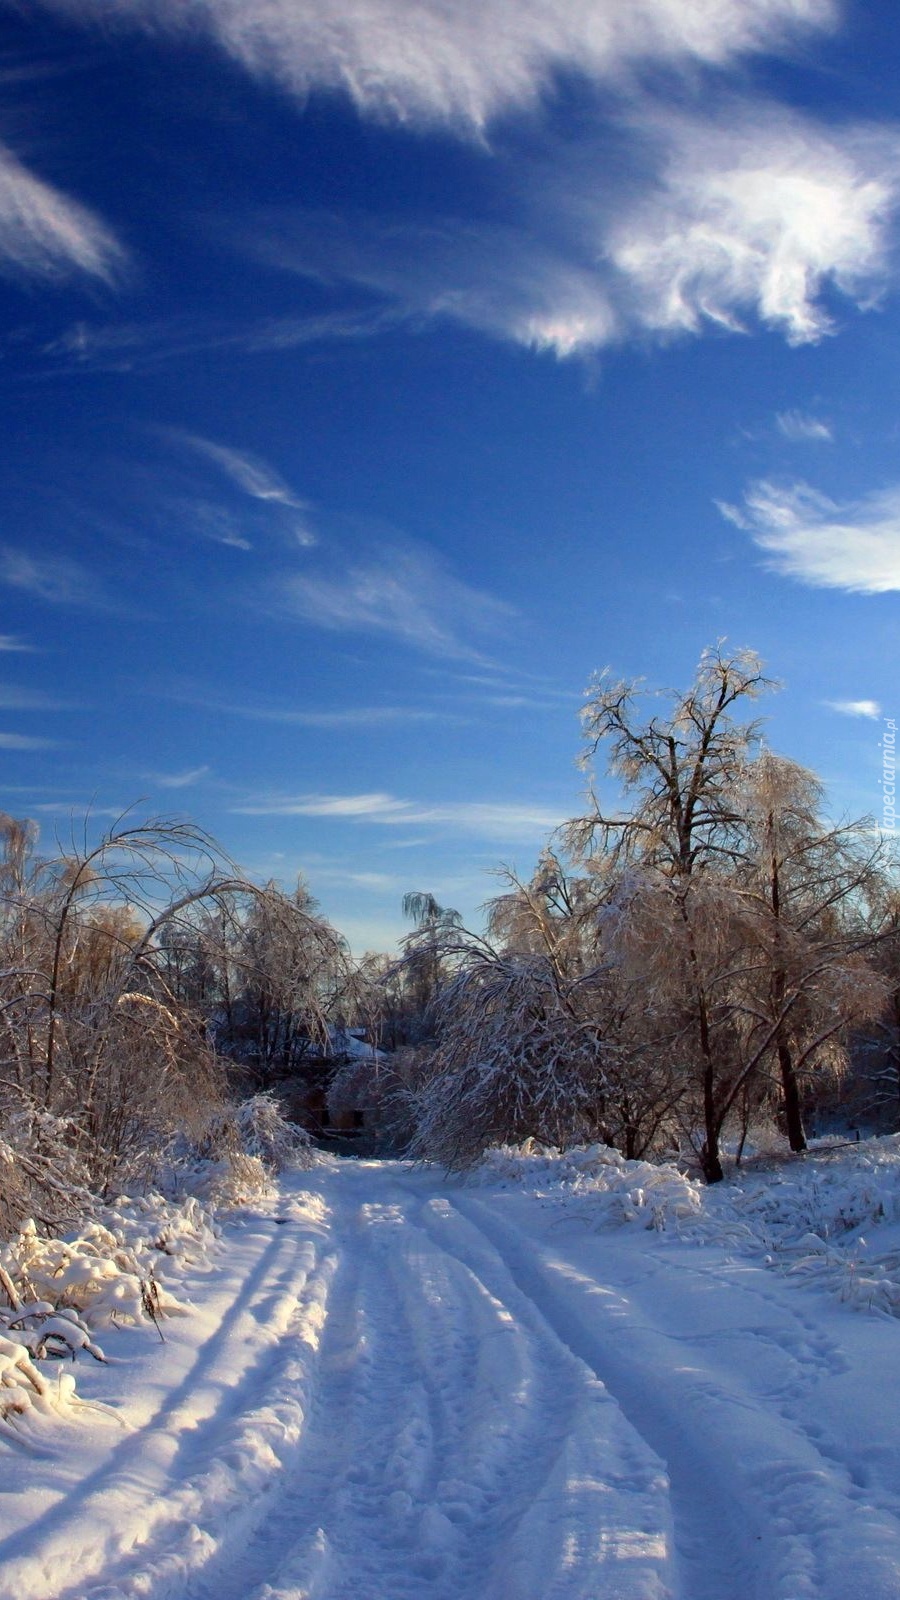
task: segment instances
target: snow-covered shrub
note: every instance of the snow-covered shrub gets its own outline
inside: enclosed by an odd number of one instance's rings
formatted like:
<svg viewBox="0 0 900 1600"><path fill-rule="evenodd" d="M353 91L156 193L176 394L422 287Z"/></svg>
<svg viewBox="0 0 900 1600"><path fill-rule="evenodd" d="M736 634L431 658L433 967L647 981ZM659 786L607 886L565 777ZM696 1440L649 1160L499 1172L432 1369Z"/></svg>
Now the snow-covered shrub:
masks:
<svg viewBox="0 0 900 1600"><path fill-rule="evenodd" d="M39 1106L27 1096L21 1094L8 1102L0 1121L0 1237L9 1237L27 1217L36 1217L48 1231L69 1226L92 1206L88 1170L78 1148L78 1136L71 1117L57 1115Z"/></svg>
<svg viewBox="0 0 900 1600"><path fill-rule="evenodd" d="M313 1164L312 1142L308 1132L286 1118L276 1096L270 1092L261 1092L245 1100L228 1104L215 1110L207 1119L195 1143L195 1153L200 1159L215 1160L235 1154L258 1160L270 1172L278 1172L291 1165L307 1168Z"/></svg>
<svg viewBox="0 0 900 1600"><path fill-rule="evenodd" d="M176 1202L152 1191L146 1195L121 1197L103 1211L109 1228L141 1262L150 1261L158 1275L161 1268L158 1256L167 1257L180 1268L205 1262L216 1248L218 1234L210 1214L195 1196L190 1195Z"/></svg>
<svg viewBox="0 0 900 1600"><path fill-rule="evenodd" d="M226 1210L245 1205L275 1193L272 1174L259 1157L246 1155L235 1149L216 1161L206 1160L198 1163L186 1178L195 1194L212 1206Z"/></svg>
<svg viewBox="0 0 900 1600"><path fill-rule="evenodd" d="M0 1430L6 1430L29 1411L67 1414L76 1400L74 1378L58 1369L51 1382L38 1363L73 1359L83 1353L103 1362L106 1358L94 1335L96 1329L122 1323L158 1325L163 1317L186 1313L187 1308L162 1281L164 1273L204 1259L216 1243L210 1218L193 1197L178 1206L158 1195L123 1200L68 1238L42 1237L31 1220L0 1251Z"/></svg>
<svg viewBox="0 0 900 1600"><path fill-rule="evenodd" d="M517 1147L503 1146L487 1151L469 1176L469 1183L517 1186L537 1195L551 1193L564 1200L595 1226L634 1223L661 1231L699 1216L703 1207L703 1188L697 1181L686 1176L672 1164L627 1159L607 1145L591 1145L560 1151L529 1140Z"/></svg>
<svg viewBox="0 0 900 1600"><path fill-rule="evenodd" d="M186 1308L159 1281L151 1251L131 1249L115 1231L99 1222L89 1223L78 1235L64 1239L42 1237L31 1220L15 1239L0 1249L0 1264L10 1279L23 1308L35 1303L47 1303L55 1312L75 1311L92 1327L157 1320L161 1316L183 1314Z"/></svg>
<svg viewBox="0 0 900 1600"><path fill-rule="evenodd" d="M36 1366L25 1343L18 1339L0 1335L0 1432L15 1435L15 1423L30 1411L43 1415L66 1414L75 1396L75 1380L70 1373L60 1373L51 1381Z"/></svg>
<svg viewBox="0 0 900 1600"><path fill-rule="evenodd" d="M104 1353L91 1337L91 1333L84 1320L76 1311L66 1308L60 1309L45 1301L31 1301L11 1306L0 1312L0 1327L6 1340L23 1345L33 1361L55 1358L74 1358L81 1351L85 1351L99 1361L105 1361Z"/></svg>
<svg viewBox="0 0 900 1600"><path fill-rule="evenodd" d="M121 820L94 844L90 825L67 853L44 859L36 853L37 828L0 814L0 1203L0 1236L8 1236L29 1216L50 1233L84 1214L93 1200L156 1183L177 1138L188 1143L223 1105L223 1073L207 1028L211 948L192 943L192 913L213 903L221 915L219 956L227 964L224 895L233 909L246 897L268 914L287 912L275 892L257 890L217 865L215 848L202 832L174 819ZM263 1161L270 1161L281 1135L261 1114L256 1132ZM290 903L290 918L306 927L314 923L301 904Z"/></svg>
<svg viewBox="0 0 900 1600"><path fill-rule="evenodd" d="M274 1175L290 1166L308 1168L314 1164L314 1152L309 1132L286 1119L274 1093L262 1092L246 1100L218 1107L206 1120L187 1148L177 1152L178 1186L212 1204L226 1207L240 1205L270 1192Z"/></svg>
<svg viewBox="0 0 900 1600"><path fill-rule="evenodd" d="M307 1169L313 1165L313 1149L311 1137L307 1130L288 1120L274 1094L263 1091L240 1103L233 1109L243 1153L261 1160L270 1171L278 1172L292 1166Z"/></svg>
<svg viewBox="0 0 900 1600"><path fill-rule="evenodd" d="M778 1126L771 1115L759 1114L749 1120L745 1134L742 1129L739 1137L734 1141L723 1141L723 1146L727 1154L732 1154L732 1143L735 1155L740 1150L740 1160L745 1163L753 1159L773 1159L785 1156L789 1149L787 1137Z"/></svg>

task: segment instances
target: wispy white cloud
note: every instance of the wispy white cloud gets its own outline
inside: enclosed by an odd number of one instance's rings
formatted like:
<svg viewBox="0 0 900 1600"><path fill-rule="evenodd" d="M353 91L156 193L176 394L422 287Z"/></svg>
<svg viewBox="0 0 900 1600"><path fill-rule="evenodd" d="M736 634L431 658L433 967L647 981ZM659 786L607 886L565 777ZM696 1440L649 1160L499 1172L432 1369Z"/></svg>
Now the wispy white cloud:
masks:
<svg viewBox="0 0 900 1600"><path fill-rule="evenodd" d="M175 354L185 353L173 324L120 322L95 324L80 320L64 329L62 333L39 346L43 355L92 368L120 372L131 370L139 357L151 351L165 338Z"/></svg>
<svg viewBox="0 0 900 1600"><path fill-rule="evenodd" d="M406 317L398 308L378 307L361 310L336 310L325 313L295 314L264 317L239 325L208 318L180 318L136 323L121 321L94 324L80 319L53 339L40 345L40 354L50 361L89 371L130 372L150 371L173 360L213 351L255 354L294 349L335 340L357 341L369 339L398 326Z"/></svg>
<svg viewBox="0 0 900 1600"><path fill-rule="evenodd" d="M449 320L528 346L555 350L560 355L605 345L618 336L619 318L606 275L582 240L554 240L555 224L543 219L536 228L480 224L454 217L420 222L347 213L295 212L287 214L266 213L256 219L247 243L254 254L282 270L325 282L349 284L388 299L407 320Z"/></svg>
<svg viewBox="0 0 900 1600"><path fill-rule="evenodd" d="M645 62L679 67L699 63L720 66L751 52L773 52L805 33L833 28L840 14L836 0L461 0L438 0L286 0L154 0L105 0L102 19L192 31L204 25L220 45L252 74L276 80L303 100L318 85L346 92L365 114L403 123L443 121L479 130L500 113L534 105L556 71L575 71L602 84L618 83ZM44 5L89 22L97 18L97 0L43 0Z"/></svg>
<svg viewBox="0 0 900 1600"><path fill-rule="evenodd" d="M635 337L696 334L712 324L739 333L758 323L780 330L792 344L817 341L833 329L823 293L836 290L858 308L875 304L888 279L890 226L900 200L900 130L828 127L767 102L729 100L708 114L676 112L640 96L585 137L577 151L561 145L535 163L522 183L521 221L504 225L452 218L428 222L308 212L260 215L244 242L254 253L287 272L376 294L413 319L448 319L564 358Z"/></svg>
<svg viewBox="0 0 900 1600"><path fill-rule="evenodd" d="M564 820L564 814L547 807L514 801L509 803L470 801L424 804L397 798L385 792L337 795L308 794L292 795L269 794L256 796L231 808L236 814L266 816L304 816L389 826L448 826L492 838L530 837L536 832L550 832Z"/></svg>
<svg viewBox="0 0 900 1600"><path fill-rule="evenodd" d="M656 143L660 164L648 192L611 221L606 240L610 260L623 278L632 316L645 328L662 333L697 332L706 321L741 330L749 314L784 333L793 345L817 340L833 328L821 301L821 289L830 284L858 305L871 305L884 285L887 269L887 224L897 206L900 177L900 135L893 129L827 127L774 106L751 102L732 105L710 118L639 109L634 131Z"/></svg>
<svg viewBox="0 0 900 1600"><path fill-rule="evenodd" d="M253 498L298 509L305 509L305 505L281 478L257 456L189 433L173 435L197 452L212 461L237 485Z"/></svg>
<svg viewBox="0 0 900 1600"><path fill-rule="evenodd" d="M177 790L194 786L210 774L211 768L207 765L202 765L197 767L175 773L152 772L143 775L150 781L162 788Z"/></svg>
<svg viewBox="0 0 900 1600"><path fill-rule="evenodd" d="M880 704L872 699L852 700L825 701L828 707L838 713L852 717L879 720L882 714Z"/></svg>
<svg viewBox="0 0 900 1600"><path fill-rule="evenodd" d="M368 872L346 872L342 874L335 872L329 876L326 870L322 875L326 881L343 882L354 888L359 888L369 892L382 893L386 891L395 892L403 886L401 880L384 873Z"/></svg>
<svg viewBox="0 0 900 1600"><path fill-rule="evenodd" d="M8 750L33 751L53 748L57 748L59 742L41 737L0 732L0 748Z"/></svg>
<svg viewBox="0 0 900 1600"><path fill-rule="evenodd" d="M181 702L218 713L237 716L255 721L290 726L330 729L399 725L410 723L442 721L457 721L461 719L443 710L405 705L361 705L315 709L273 705L250 701L234 701L191 688L177 688L170 692L170 697Z"/></svg>
<svg viewBox="0 0 900 1600"><path fill-rule="evenodd" d="M0 653L32 653L36 652L36 647L22 640L17 636L3 633L0 637Z"/></svg>
<svg viewBox="0 0 900 1600"><path fill-rule="evenodd" d="M740 507L720 502L719 509L733 523L750 534L756 544L768 553L773 569L812 585L863 593L882 593L900 590L900 485L875 492L856 502L840 505L802 482L783 485L762 481L750 486Z"/></svg>
<svg viewBox="0 0 900 1600"><path fill-rule="evenodd" d="M305 869L317 884L358 889L368 893L379 894L389 893L396 896L398 901L407 888L406 881L402 876L376 871L354 870L346 866L324 864L312 858L305 857Z"/></svg>
<svg viewBox="0 0 900 1600"><path fill-rule="evenodd" d="M67 816L78 820L79 825L86 816L92 820L102 818L120 820L128 812L128 807L123 805L99 806L88 800L76 800L70 799L34 804L28 809L41 814Z"/></svg>
<svg viewBox="0 0 900 1600"><path fill-rule="evenodd" d="M226 708L237 714L259 720L303 727L332 728L363 728L374 725L381 726L443 720L452 720L446 713L428 709L400 706L363 706L330 710L292 710L268 708L264 709L235 705Z"/></svg>
<svg viewBox="0 0 900 1600"><path fill-rule="evenodd" d="M345 91L364 113L409 124L443 122L480 135L501 113L535 106L558 71L574 71L603 88L574 155L561 143L546 171L534 166L521 183L523 216L507 225L382 223L356 218L255 219L252 245L289 269L366 288L385 303L315 317L279 318L254 330L215 330L199 340L265 350L324 337L365 337L404 318L442 317L561 356L589 352L631 337L697 333L710 324L738 331L760 321L799 345L833 331L824 299L835 289L857 307L875 304L888 275L888 235L900 185L900 134L889 128L825 125L762 99L724 100L719 76L702 112L666 109L642 67L730 67L751 52L777 53L805 36L837 27L843 8L833 0L509 0L353 0L112 0L107 0L103 21L207 32L253 74L276 79L303 98L317 85ZM254 457L203 441L195 443L249 492L263 499L286 491ZM67 357L86 360L138 360L126 336L81 327L68 335ZM43 0L44 5L88 22L96 18L96 0ZM174 346L197 347L197 331L184 330ZM172 345L165 335L153 360Z"/></svg>
<svg viewBox="0 0 900 1600"><path fill-rule="evenodd" d="M557 682L544 674L497 666L484 670L449 669L442 665L422 668L424 674L440 680L442 692L470 694L470 688L489 691L486 695L472 697L479 703L506 705L519 704L539 709L564 706L579 706L584 698L580 688L561 689Z"/></svg>
<svg viewBox="0 0 900 1600"><path fill-rule="evenodd" d="M188 497L176 497L168 503L166 520L194 531L204 539L228 548L248 552L254 549L253 541L247 536L246 521L229 508L212 502Z"/></svg>
<svg viewBox="0 0 900 1600"><path fill-rule="evenodd" d="M814 415L795 409L776 413L776 425L782 436L792 443L821 443L833 441L834 435L831 424Z"/></svg>
<svg viewBox="0 0 900 1600"><path fill-rule="evenodd" d="M0 547L0 583L19 590L52 604L69 605L79 607L105 609L110 605L108 598L95 576L79 563L69 557L37 556L27 551L7 545Z"/></svg>
<svg viewBox="0 0 900 1600"><path fill-rule="evenodd" d="M8 148L0 144L0 269L15 275L47 281L64 280L80 274L112 285L119 279L126 264L126 253L109 228L91 211L30 172Z"/></svg>
<svg viewBox="0 0 900 1600"><path fill-rule="evenodd" d="M382 546L333 576L291 574L281 580L278 597L283 608L315 625L342 632L385 633L403 643L440 657L482 662L487 659L471 641L472 635L495 639L516 614L511 606L457 579L435 553L409 542Z"/></svg>
<svg viewBox="0 0 900 1600"><path fill-rule="evenodd" d="M188 449L210 462L249 498L278 513L282 527L299 546L310 547L316 543L316 537L309 525L310 506L266 463L253 453L222 444L182 430L158 429L162 437ZM253 547L239 531L230 515L219 507L200 505L212 536L219 542L246 549Z"/></svg>
<svg viewBox="0 0 900 1600"><path fill-rule="evenodd" d="M402 311L392 307L369 307L360 310L346 309L322 313L287 315L269 317L231 333L227 342L250 354L284 351L333 340L352 342L367 340L397 328L404 319Z"/></svg>
<svg viewBox="0 0 900 1600"><path fill-rule="evenodd" d="M375 792L352 795L332 796L310 794L298 796L272 796L251 801L231 809L240 814L275 815L303 815L329 817L354 818L380 822L393 822L409 817L409 803L392 797L388 794Z"/></svg>
<svg viewBox="0 0 900 1600"><path fill-rule="evenodd" d="M501 694L486 696L484 703L497 709L512 710L544 710L558 713L559 707L559 699L541 698L532 694Z"/></svg>

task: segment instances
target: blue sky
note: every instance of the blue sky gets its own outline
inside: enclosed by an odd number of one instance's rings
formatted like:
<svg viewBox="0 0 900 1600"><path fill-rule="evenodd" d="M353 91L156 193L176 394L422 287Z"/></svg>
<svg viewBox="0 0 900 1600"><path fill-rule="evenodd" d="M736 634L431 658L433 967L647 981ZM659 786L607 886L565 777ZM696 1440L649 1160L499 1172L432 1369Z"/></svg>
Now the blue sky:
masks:
<svg viewBox="0 0 900 1600"><path fill-rule="evenodd" d="M896 597L900 582L900 116L900 20L891 5L845 0L262 0L1 0L0 271L3 471L0 480L0 734L5 810L38 818L47 847L89 805L99 825L127 805L192 816L254 874L291 883L301 870L326 911L360 951L396 937L404 891L426 889L473 921L501 862L527 874L549 829L581 805L578 711L590 674L603 667L684 686L703 647L720 637L758 649L784 689L766 704L771 744L821 772L836 812L879 811L881 719L898 715Z"/></svg>

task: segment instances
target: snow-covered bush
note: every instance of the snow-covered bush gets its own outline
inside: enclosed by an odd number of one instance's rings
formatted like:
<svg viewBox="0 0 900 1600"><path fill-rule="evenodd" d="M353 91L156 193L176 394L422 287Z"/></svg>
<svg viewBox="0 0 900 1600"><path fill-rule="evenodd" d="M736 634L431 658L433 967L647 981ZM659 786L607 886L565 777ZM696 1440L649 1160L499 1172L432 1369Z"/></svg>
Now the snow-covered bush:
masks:
<svg viewBox="0 0 900 1600"><path fill-rule="evenodd" d="M15 1422L31 1411L45 1415L67 1413L75 1396L75 1380L70 1373L59 1373L52 1382L38 1369L24 1340L0 1335L0 1432L15 1435Z"/></svg>
<svg viewBox="0 0 900 1600"><path fill-rule="evenodd" d="M517 1147L505 1146L488 1150L468 1177L470 1183L524 1187L534 1194L551 1193L571 1204L578 1203L578 1211L595 1226L634 1223L661 1231L702 1214L704 1187L671 1164L626 1159L607 1145L582 1146L563 1151L528 1141Z"/></svg>
<svg viewBox="0 0 900 1600"><path fill-rule="evenodd" d="M189 1146L178 1151L177 1165L179 1186L212 1204L227 1207L241 1205L270 1191L274 1175L288 1167L310 1168L314 1163L314 1151L309 1133L286 1118L273 1092L262 1092L246 1100L221 1106L210 1115Z"/></svg>
<svg viewBox="0 0 900 1600"><path fill-rule="evenodd" d="M120 822L92 844L90 823L68 853L46 858L37 855L37 828L0 814L0 1217L0 1237L10 1235L29 1216L46 1232L58 1231L88 1210L93 1200L155 1184L177 1141L185 1145L205 1136L220 1112L223 1126L234 1120L225 1103L223 1062L215 1056L208 1027L211 988L217 993L211 939L198 945L192 915L216 907L221 980L228 984L229 934L254 919L257 934L263 921L314 935L337 958L341 942L312 917L306 904L253 886L219 866L213 844L198 828L170 819ZM274 1107L261 1102L237 1115L244 1125L223 1139L230 1149L274 1167L284 1159L290 1142ZM272 959L289 948L283 939L272 946Z"/></svg>
<svg viewBox="0 0 900 1600"><path fill-rule="evenodd" d="M83 1318L74 1310L55 1307L48 1301L30 1301L13 1305L0 1312L0 1326L7 1341L22 1344L33 1361L55 1358L75 1358L78 1352L85 1351L99 1361L105 1361L104 1353L91 1337L91 1333Z"/></svg>
<svg viewBox="0 0 900 1600"><path fill-rule="evenodd" d="M55 1313L73 1311L94 1328L118 1323L135 1324L185 1312L184 1306L163 1285L156 1273L156 1253L148 1246L129 1246L115 1230L97 1221L89 1224L77 1235L64 1239L41 1237L33 1222L28 1222L16 1238L0 1250L0 1262L24 1308L47 1303Z"/></svg>
<svg viewBox="0 0 900 1600"><path fill-rule="evenodd" d="M275 1095L270 1092L263 1092L239 1103L231 1109L243 1153L261 1160L268 1169L276 1173L290 1166L309 1168L313 1163L313 1149L311 1137L307 1130L288 1120Z"/></svg>
<svg viewBox="0 0 900 1600"><path fill-rule="evenodd" d="M210 1114L195 1140L194 1151L197 1157L214 1161L235 1153L258 1160L272 1173L292 1165L308 1168L313 1162L312 1142L308 1131L287 1119L275 1095L270 1092L261 1092L245 1100L223 1105Z"/></svg>
<svg viewBox="0 0 900 1600"><path fill-rule="evenodd" d="M30 1098L20 1094L16 1099L8 1098L5 1114L0 1117L0 1237L9 1237L27 1217L37 1217L48 1231L69 1226L92 1206L88 1168L79 1151L77 1133L72 1118L60 1116L40 1107Z"/></svg>
<svg viewBox="0 0 900 1600"><path fill-rule="evenodd" d="M208 1256L216 1241L211 1219L193 1197L179 1206L157 1194L135 1199L122 1199L99 1217L66 1238L42 1237L32 1219L0 1251L0 1430L6 1430L29 1411L67 1413L76 1401L74 1377L58 1370L51 1382L38 1364L49 1360L74 1359L83 1353L103 1362L106 1358L94 1331L120 1324L155 1324L167 1316L186 1314L187 1308L163 1282L165 1275Z"/></svg>

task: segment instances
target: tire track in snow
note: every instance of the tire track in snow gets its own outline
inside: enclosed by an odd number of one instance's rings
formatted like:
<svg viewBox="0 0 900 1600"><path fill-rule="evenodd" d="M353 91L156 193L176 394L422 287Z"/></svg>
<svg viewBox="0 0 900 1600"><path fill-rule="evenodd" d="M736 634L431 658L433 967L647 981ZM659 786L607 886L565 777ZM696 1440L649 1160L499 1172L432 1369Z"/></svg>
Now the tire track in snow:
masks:
<svg viewBox="0 0 900 1600"><path fill-rule="evenodd" d="M886 1515L807 1419L799 1418L807 1350L823 1379L840 1371L840 1350L758 1284L732 1284L736 1307L708 1339L707 1306L722 1304L715 1271L609 1246L616 1289L597 1281L598 1241L579 1270L577 1240L548 1249L546 1220L523 1208L479 1200L427 1172L356 1162L321 1174L333 1213L312 1193L287 1203L284 1228L261 1221L234 1238L235 1269L215 1281L203 1312L215 1332L194 1353L171 1346L179 1377L92 1474L1 1549L0 1600L343 1600L686 1600L896 1600L900 1553L900 1519Z"/></svg>
<svg viewBox="0 0 900 1600"><path fill-rule="evenodd" d="M642 1368L627 1383L628 1359L607 1360L598 1354L598 1339L587 1335L550 1288L534 1253L510 1226L492 1217L484 1203L457 1196L448 1211L454 1213L453 1227L464 1240L466 1230L493 1263L488 1271L508 1277L536 1316L605 1383L640 1436L665 1464L668 1474L678 1595L687 1600L720 1600L731 1594L754 1600L774 1600L773 1596L757 1591L749 1563L740 1559L746 1540L740 1507L721 1492L711 1471L707 1476L688 1444L673 1447L674 1426L655 1425L654 1402L644 1398L652 1390L653 1372ZM618 1328L617 1338L621 1343L626 1330ZM598 1296L604 1293L592 1284Z"/></svg>
<svg viewBox="0 0 900 1600"><path fill-rule="evenodd" d="M292 1586L294 1594L310 1592L333 1567L333 1554L323 1528L340 1512L340 1486L352 1469L355 1444L352 1423L358 1400L358 1365L365 1360L359 1289L368 1249L366 1230L351 1213L339 1212L332 1217L333 1269L314 1368L305 1370L303 1428L282 1457L280 1474L272 1481L265 1499L254 1506L250 1527L228 1526L217 1548L184 1595L182 1600L246 1600L260 1592L271 1592L270 1579L288 1562L293 1570Z"/></svg>
<svg viewBox="0 0 900 1600"><path fill-rule="evenodd" d="M590 1600L604 1592L623 1600L664 1600L670 1593L668 1490L658 1459L634 1431L595 1374L554 1333L509 1276L496 1270L496 1251L441 1198L434 1197L422 1207L422 1223L446 1262L467 1279L472 1292L494 1307L519 1348L519 1372L528 1367L528 1385L509 1389L510 1349L500 1354L494 1375L499 1412L519 1416L515 1445L495 1478L496 1513L481 1530L482 1546L473 1548L473 1582L459 1593L487 1600Z"/></svg>
<svg viewBox="0 0 900 1600"><path fill-rule="evenodd" d="M320 1380L303 1446L296 1461L297 1481L282 1497L268 1551L264 1553L255 1588L235 1590L233 1600L272 1600L276 1597L313 1594L334 1597L389 1596L391 1600L431 1594L440 1566L441 1529L434 1519L430 1488L434 1475L434 1452L446 1426L439 1400L426 1381L393 1272L394 1235L406 1220L390 1199L361 1203L342 1234L346 1271L338 1282L323 1340Z"/></svg>
<svg viewBox="0 0 900 1600"><path fill-rule="evenodd" d="M573 1405L585 1399L565 1378L565 1359L550 1360L464 1265L441 1249L415 1219L420 1207L407 1192L386 1189L379 1200L362 1205L356 1227L364 1240L344 1250L358 1265L341 1292L337 1286L322 1351L321 1382L297 1468L307 1463L304 1482L297 1495L285 1494L273 1519L273 1542L265 1581L257 1587L230 1586L223 1598L267 1600L316 1594L330 1599L455 1600L462 1596L527 1594L525 1587L510 1588L506 1557L497 1583L490 1578L510 1524L531 1509L563 1452ZM325 1443L323 1461L315 1466L321 1443L338 1434L346 1441L339 1457ZM352 1352L352 1378L333 1359L341 1349ZM656 1596L661 1591L642 1587L634 1596ZM550 1595L541 1581L537 1594Z"/></svg>
<svg viewBox="0 0 900 1600"><path fill-rule="evenodd" d="M648 1326L623 1295L582 1274L561 1252L548 1250L478 1199L456 1195L453 1206L495 1252L497 1272L510 1274L539 1316L602 1378L638 1431L667 1464L671 1485L679 1595L685 1600L792 1600L865 1594L867 1600L896 1600L900 1553L900 1526L876 1507L860 1501L844 1467L817 1448L815 1433L796 1425L777 1408L769 1412L740 1389L686 1355L684 1340ZM853 1544L847 1545L848 1515L854 1522Z"/></svg>
<svg viewBox="0 0 900 1600"><path fill-rule="evenodd" d="M301 1440L271 1495L255 1541L234 1555L228 1538L178 1600L578 1600L595 1600L601 1582L621 1600L666 1600L666 1498L656 1462L593 1376L558 1340L491 1287L446 1241L442 1221L419 1197L416 1185L398 1184L389 1171L345 1168L340 1177L347 1204L333 1220L342 1263L332 1285L313 1395Z"/></svg>

